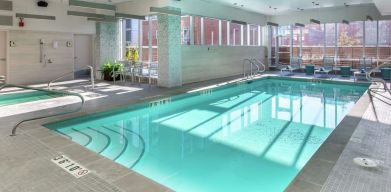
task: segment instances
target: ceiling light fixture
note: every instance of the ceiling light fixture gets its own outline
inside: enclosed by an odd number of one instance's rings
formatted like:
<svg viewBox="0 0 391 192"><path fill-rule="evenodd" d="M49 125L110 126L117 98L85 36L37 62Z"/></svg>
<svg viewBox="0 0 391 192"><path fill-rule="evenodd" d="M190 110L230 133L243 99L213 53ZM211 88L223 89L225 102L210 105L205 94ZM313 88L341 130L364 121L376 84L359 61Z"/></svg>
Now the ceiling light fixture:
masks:
<svg viewBox="0 0 391 192"><path fill-rule="evenodd" d="M279 24L271 22L267 22L267 25L270 26L278 27L279 25Z"/></svg>
<svg viewBox="0 0 391 192"><path fill-rule="evenodd" d="M295 23L295 27L305 27L305 25L300 23Z"/></svg>
<svg viewBox="0 0 391 192"><path fill-rule="evenodd" d="M319 20L315 19L310 19L310 23L312 23L320 25L321 23ZM316 10L317 7L318 10L317 11L319 15L319 8L320 6L319 5L321 4L313 2L312 3Z"/></svg>

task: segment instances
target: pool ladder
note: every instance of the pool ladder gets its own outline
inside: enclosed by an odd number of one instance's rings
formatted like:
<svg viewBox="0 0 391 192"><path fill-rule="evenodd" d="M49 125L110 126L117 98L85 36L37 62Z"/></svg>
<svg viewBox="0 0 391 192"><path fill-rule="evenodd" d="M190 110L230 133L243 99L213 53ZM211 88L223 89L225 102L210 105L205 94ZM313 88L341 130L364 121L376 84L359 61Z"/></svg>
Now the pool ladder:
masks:
<svg viewBox="0 0 391 192"><path fill-rule="evenodd" d="M378 78L372 77L372 74L377 71L378 71L382 68L386 66L387 66L391 67L391 61L387 61L389 62L384 62L384 63L380 65L375 68L371 69L370 71L366 73L366 78L369 82L374 83L379 83L383 85L383 88L370 88L370 91L374 90L383 89L391 94L391 90L390 89L387 85L386 81L380 78Z"/></svg>
<svg viewBox="0 0 391 192"><path fill-rule="evenodd" d="M266 65L259 59L251 58L253 59L244 59L243 62L243 77L247 79L249 78L253 78L256 75L260 73L262 73L266 71ZM250 69L248 73L248 68L245 67L248 66L249 66ZM255 68L256 70L253 69Z"/></svg>

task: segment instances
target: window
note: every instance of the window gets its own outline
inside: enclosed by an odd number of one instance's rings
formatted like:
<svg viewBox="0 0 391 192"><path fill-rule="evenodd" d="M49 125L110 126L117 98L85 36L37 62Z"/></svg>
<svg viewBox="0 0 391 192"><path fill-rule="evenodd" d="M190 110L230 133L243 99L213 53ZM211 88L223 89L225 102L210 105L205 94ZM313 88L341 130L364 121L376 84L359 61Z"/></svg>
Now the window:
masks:
<svg viewBox="0 0 391 192"><path fill-rule="evenodd" d="M243 32L242 30L243 37L242 46L248 46L248 25L242 25Z"/></svg>
<svg viewBox="0 0 391 192"><path fill-rule="evenodd" d="M365 21L365 57L373 58L373 59L377 58L377 21Z"/></svg>
<svg viewBox="0 0 391 192"><path fill-rule="evenodd" d="M157 17L155 16L149 16L147 19L142 21L142 42L141 46L142 48L142 58L141 56L142 61L149 62L157 62L158 60L158 36L157 38L158 30L158 24Z"/></svg>
<svg viewBox="0 0 391 192"><path fill-rule="evenodd" d="M190 16L182 16L181 19L181 41L182 45L190 45L191 41L190 43Z"/></svg>
<svg viewBox="0 0 391 192"><path fill-rule="evenodd" d="M348 26L348 24L339 23L338 26L338 52L339 64L341 65L345 65L352 66L352 68L357 68L359 63L358 61L361 56L362 58L363 52L363 23L362 21L359 21L355 22L351 22Z"/></svg>
<svg viewBox="0 0 391 192"><path fill-rule="evenodd" d="M278 28L279 46L278 55L280 63L281 62L285 64L289 64L290 62L290 26L282 26Z"/></svg>
<svg viewBox="0 0 391 192"><path fill-rule="evenodd" d="M149 33L148 34L149 28L149 21L147 20L143 20L142 22L141 20L142 26L142 45L141 43L142 50L142 58L141 56L142 61L144 61L148 62L149 60L149 51L150 53L149 44L149 37L148 39Z"/></svg>
<svg viewBox="0 0 391 192"><path fill-rule="evenodd" d="M297 57L301 56L300 50L301 44L301 29L303 28L299 27L293 27L293 31L291 32L293 32L292 43L293 48L292 51L293 51L292 55L293 57Z"/></svg>
<svg viewBox="0 0 391 192"><path fill-rule="evenodd" d="M228 45L228 23L230 22L223 20L221 22L221 45Z"/></svg>
<svg viewBox="0 0 391 192"><path fill-rule="evenodd" d="M240 47L241 43L241 38L242 32L241 27L242 25L235 23L231 23L230 26L230 44L234 46L238 46L239 45Z"/></svg>
<svg viewBox="0 0 391 192"><path fill-rule="evenodd" d="M249 41L250 39L249 44L251 46L259 46L260 44L259 40L260 34L259 26L255 25L250 25L249 30Z"/></svg>
<svg viewBox="0 0 391 192"><path fill-rule="evenodd" d="M271 26L266 26L269 28L268 30L271 35L270 37L269 35L269 46L271 46L269 54L270 54L270 59L269 57L271 63L276 64L278 59L278 55L276 53L276 39L278 34L277 33L277 27Z"/></svg>
<svg viewBox="0 0 391 192"><path fill-rule="evenodd" d="M329 24L325 24L325 50L324 55L327 56L335 56L336 46L336 39L337 41L336 34L336 25L335 23L331 23Z"/></svg>
<svg viewBox="0 0 391 192"><path fill-rule="evenodd" d="M204 18L204 39L205 45L219 45L219 20L210 18Z"/></svg>
<svg viewBox="0 0 391 192"><path fill-rule="evenodd" d="M378 57L380 61L387 59L391 56L391 20L386 20L388 21L379 21L379 46Z"/></svg>
<svg viewBox="0 0 391 192"><path fill-rule="evenodd" d="M194 44L197 45L201 45L201 17L197 16L194 16L193 19L194 19L193 23L194 27Z"/></svg>
<svg viewBox="0 0 391 192"><path fill-rule="evenodd" d="M302 39L303 49L303 62L306 63L310 63L316 65L321 65L322 63L323 58L324 40L324 25L316 24L308 24L302 29L303 31Z"/></svg>
<svg viewBox="0 0 391 192"><path fill-rule="evenodd" d="M126 46L137 46L139 43L139 20L133 19L126 19L125 22L125 38Z"/></svg>

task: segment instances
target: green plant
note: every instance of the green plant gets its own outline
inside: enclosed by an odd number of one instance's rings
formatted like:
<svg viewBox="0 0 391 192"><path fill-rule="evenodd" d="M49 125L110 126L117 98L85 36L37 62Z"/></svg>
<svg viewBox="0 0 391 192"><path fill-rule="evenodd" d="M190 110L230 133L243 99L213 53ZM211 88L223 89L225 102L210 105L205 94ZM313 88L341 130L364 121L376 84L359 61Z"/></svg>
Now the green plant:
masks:
<svg viewBox="0 0 391 192"><path fill-rule="evenodd" d="M119 71L123 70L123 64L115 62L111 63L113 62L108 62L104 64L103 64L101 68L102 73L103 73L105 81L106 80L112 80L114 77L113 72L116 71L116 72Z"/></svg>

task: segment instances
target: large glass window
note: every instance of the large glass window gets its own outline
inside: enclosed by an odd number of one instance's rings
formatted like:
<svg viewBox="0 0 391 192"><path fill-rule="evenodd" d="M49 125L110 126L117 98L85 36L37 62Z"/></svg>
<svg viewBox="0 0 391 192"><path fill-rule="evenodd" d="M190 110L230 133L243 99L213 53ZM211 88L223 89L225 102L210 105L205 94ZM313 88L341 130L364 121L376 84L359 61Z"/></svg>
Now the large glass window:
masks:
<svg viewBox="0 0 391 192"><path fill-rule="evenodd" d="M290 62L290 26L282 26L278 28L278 34L279 46L278 55L280 63L289 64Z"/></svg>
<svg viewBox="0 0 391 192"><path fill-rule="evenodd" d="M303 62L306 63L310 63L316 65L321 65L322 63L323 56L324 42L324 25L314 24L308 24L302 29L303 31L302 39L303 47Z"/></svg>
<svg viewBox="0 0 391 192"><path fill-rule="evenodd" d="M142 22L141 20L142 26L142 45L141 43L142 51L142 58L141 56L142 61L144 61L148 62L149 60L149 55L150 51L149 46L149 21L147 20L143 20Z"/></svg>
<svg viewBox="0 0 391 192"><path fill-rule="evenodd" d="M230 22L223 20L221 22L221 44L224 45L228 45L228 31L229 33L228 27L228 23Z"/></svg>
<svg viewBox="0 0 391 192"><path fill-rule="evenodd" d="M242 44L244 46L248 46L248 25L242 25L243 32L242 34L243 38L242 41L243 39Z"/></svg>
<svg viewBox="0 0 391 192"><path fill-rule="evenodd" d="M201 17L197 16L194 16L193 18L194 34L194 44L197 45L201 45Z"/></svg>
<svg viewBox="0 0 391 192"><path fill-rule="evenodd" d="M386 60L391 60L391 19L384 21L358 21L347 24L343 23L311 24L304 26L300 35L300 28L292 26L292 30L289 30L289 26L275 27L269 27L269 33L272 35L269 37L270 43L269 42L270 50L269 54L272 64L278 59L282 63L289 63L289 55L296 56L302 55L304 64L309 64L322 65L322 58L325 56L333 56L337 57L337 66L347 65L355 69L359 69L359 60L362 56L373 58L375 65ZM279 50L274 50L276 46ZM300 50L300 42L302 46Z"/></svg>
<svg viewBox="0 0 391 192"><path fill-rule="evenodd" d="M204 18L204 39L205 45L219 45L219 20L210 18Z"/></svg>
<svg viewBox="0 0 391 192"><path fill-rule="evenodd" d="M386 20L388 21L379 21L379 53L378 57L380 61L384 60L385 59L389 59L391 56L391 20Z"/></svg>
<svg viewBox="0 0 391 192"><path fill-rule="evenodd" d="M328 23L330 24L325 24L325 47L324 56L335 56L336 48L337 37L336 36L336 24L334 23Z"/></svg>
<svg viewBox="0 0 391 192"><path fill-rule="evenodd" d="M242 45L241 44L241 35L242 35L241 31L241 27L242 25L235 23L231 23L230 26L230 44L234 46Z"/></svg>
<svg viewBox="0 0 391 192"><path fill-rule="evenodd" d="M363 21L358 21L356 22L352 22L349 24L339 23L338 26L338 57L339 61L338 64L341 65L346 65L351 66L354 68L358 68L359 58L361 58L363 54Z"/></svg>
<svg viewBox="0 0 391 192"><path fill-rule="evenodd" d="M293 53L292 54L293 57L297 57L301 56L300 50L301 44L301 27L293 27L292 46L293 46L292 49Z"/></svg>
<svg viewBox="0 0 391 192"><path fill-rule="evenodd" d="M182 45L190 45L191 41L190 43L190 16L182 16L181 19L181 41Z"/></svg>
<svg viewBox="0 0 391 192"><path fill-rule="evenodd" d="M139 20L133 19L126 19L125 22L125 38L126 46L138 46L139 44Z"/></svg>
<svg viewBox="0 0 391 192"><path fill-rule="evenodd" d="M377 58L377 21L365 21L365 57L375 59Z"/></svg>
<svg viewBox="0 0 391 192"><path fill-rule="evenodd" d="M158 60L158 35L157 37L158 29L158 24L157 17L155 16L151 16L146 19L142 21L142 46L141 44L142 50L142 58L141 56L142 61L149 62L157 62Z"/></svg>
<svg viewBox="0 0 391 192"><path fill-rule="evenodd" d="M259 46L259 41L260 33L259 26L255 25L250 25L249 30L249 41L250 39L249 44L251 46Z"/></svg>

